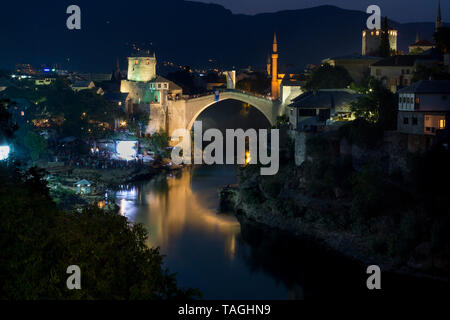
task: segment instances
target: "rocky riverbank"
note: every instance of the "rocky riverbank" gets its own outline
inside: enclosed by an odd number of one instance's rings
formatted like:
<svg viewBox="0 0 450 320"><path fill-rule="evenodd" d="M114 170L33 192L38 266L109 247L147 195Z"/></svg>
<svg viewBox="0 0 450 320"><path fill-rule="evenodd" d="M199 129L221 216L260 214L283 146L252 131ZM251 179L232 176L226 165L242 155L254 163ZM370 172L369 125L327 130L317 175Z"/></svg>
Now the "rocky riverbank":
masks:
<svg viewBox="0 0 450 320"><path fill-rule="evenodd" d="M222 210L234 212L241 223L257 223L272 228L284 231L299 238L310 240L326 248L366 266L374 264L379 265L382 270L395 273L423 277L436 280L444 281L450 283L450 278L442 275L437 275L427 272L428 263L427 259L411 261L407 264L399 263L395 258L378 255L374 255L370 247L371 239L370 234L366 236L343 230L330 230L326 224L326 221L313 221L308 217L313 211L317 212L321 210L334 211L335 213L344 214L348 211L348 207L346 203L337 201L333 204L319 201L310 200L311 207L307 209L309 212L301 216L287 216L281 213L283 210L283 203L279 204L278 210L263 203L249 203L241 188L237 185L230 185L219 189L220 206Z"/></svg>

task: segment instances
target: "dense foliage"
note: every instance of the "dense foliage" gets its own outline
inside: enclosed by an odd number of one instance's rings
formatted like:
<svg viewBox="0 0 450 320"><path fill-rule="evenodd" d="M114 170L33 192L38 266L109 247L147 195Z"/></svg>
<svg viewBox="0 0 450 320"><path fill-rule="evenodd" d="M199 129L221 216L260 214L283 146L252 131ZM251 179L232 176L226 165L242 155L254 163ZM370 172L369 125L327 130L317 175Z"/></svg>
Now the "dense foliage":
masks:
<svg viewBox="0 0 450 320"><path fill-rule="evenodd" d="M131 225L126 218L114 212L105 211L95 207L87 207L81 212L60 211L50 197L43 172L35 168L23 173L14 168L1 166L0 173L2 183L0 187L0 263L0 299L164 299L187 298L199 295L196 290L182 290L177 287L175 278L163 266L163 258L157 248L148 248L147 243L147 234L142 225ZM78 265L81 269L81 290L67 290L66 281L69 276L65 271L69 265Z"/></svg>
<svg viewBox="0 0 450 320"><path fill-rule="evenodd" d="M259 72L254 72L236 83L236 88L243 91L255 93L263 95L268 93L268 90L270 86L270 78L266 74Z"/></svg>
<svg viewBox="0 0 450 320"><path fill-rule="evenodd" d="M334 67L328 64L325 64L315 68L310 77L304 87L308 90L331 89L347 88L353 81L347 70L341 67Z"/></svg>
<svg viewBox="0 0 450 320"><path fill-rule="evenodd" d="M114 104L106 100L93 89L76 92L71 89L66 81L62 79L58 79L50 85L40 86L35 85L33 81L23 80L18 80L1 93L2 96L13 101L18 98L25 99L30 102L30 106L26 112L29 119L33 119L40 128L54 130L59 137L74 136L80 138L88 138L92 136L100 137L108 134L114 119L123 115L123 111Z"/></svg>

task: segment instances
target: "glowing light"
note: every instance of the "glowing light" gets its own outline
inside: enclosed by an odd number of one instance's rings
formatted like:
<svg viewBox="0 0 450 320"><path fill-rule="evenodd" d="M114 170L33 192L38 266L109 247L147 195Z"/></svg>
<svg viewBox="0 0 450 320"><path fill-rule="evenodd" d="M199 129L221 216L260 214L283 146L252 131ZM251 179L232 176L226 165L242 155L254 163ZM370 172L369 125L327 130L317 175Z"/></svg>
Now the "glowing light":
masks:
<svg viewBox="0 0 450 320"><path fill-rule="evenodd" d="M250 152L248 151L246 151L245 156L245 164L249 164L251 160Z"/></svg>
<svg viewBox="0 0 450 320"><path fill-rule="evenodd" d="M117 144L116 148L116 152L118 153L119 158L121 158L125 160L131 160L135 158L136 156L136 148L137 142L135 141L119 141Z"/></svg>
<svg viewBox="0 0 450 320"><path fill-rule="evenodd" d="M10 147L8 146L0 146L0 161L6 160L9 156L10 151Z"/></svg>

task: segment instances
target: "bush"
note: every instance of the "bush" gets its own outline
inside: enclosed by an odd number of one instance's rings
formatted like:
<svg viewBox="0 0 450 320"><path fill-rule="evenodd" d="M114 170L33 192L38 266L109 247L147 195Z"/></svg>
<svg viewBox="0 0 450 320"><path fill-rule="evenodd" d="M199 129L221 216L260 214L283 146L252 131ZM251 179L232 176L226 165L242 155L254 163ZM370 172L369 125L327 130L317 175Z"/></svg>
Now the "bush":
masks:
<svg viewBox="0 0 450 320"><path fill-rule="evenodd" d="M18 299L23 300L46 299L163 299L186 298L198 296L198 291L190 289L184 290L177 287L175 278L163 266L163 259L158 249L147 247L147 234L142 225L130 225L126 218L114 212L104 211L96 207L87 207L80 213L59 210L50 197L43 171L34 168L23 174L0 166L0 177L3 182L0 188L0 218L2 222L0 226L0 299ZM66 286L67 275L66 270L69 265L78 265L82 271L82 290L68 290Z"/></svg>

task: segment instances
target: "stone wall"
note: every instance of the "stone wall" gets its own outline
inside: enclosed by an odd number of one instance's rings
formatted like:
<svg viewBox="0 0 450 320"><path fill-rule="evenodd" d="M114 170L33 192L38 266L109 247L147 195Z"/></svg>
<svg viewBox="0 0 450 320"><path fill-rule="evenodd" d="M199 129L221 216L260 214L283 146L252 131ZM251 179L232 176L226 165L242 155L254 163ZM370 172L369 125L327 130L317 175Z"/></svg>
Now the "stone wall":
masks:
<svg viewBox="0 0 450 320"><path fill-rule="evenodd" d="M290 130L289 132L289 136L294 140L295 152L294 151L295 163L298 167L299 166L307 159L306 150L306 143L307 139L311 136L311 133L303 132L302 131Z"/></svg>
<svg viewBox="0 0 450 320"><path fill-rule="evenodd" d="M402 171L406 171L408 148L408 135L394 131L385 131L383 142L379 148L373 149L363 148L351 143L346 139L336 140L336 151L342 160L351 158L353 167L357 170L372 163L376 163L389 173L392 173L398 170ZM306 151L306 141L315 133L312 133L290 130L289 134L295 143L295 164L299 167L308 157Z"/></svg>

